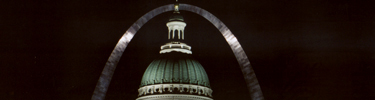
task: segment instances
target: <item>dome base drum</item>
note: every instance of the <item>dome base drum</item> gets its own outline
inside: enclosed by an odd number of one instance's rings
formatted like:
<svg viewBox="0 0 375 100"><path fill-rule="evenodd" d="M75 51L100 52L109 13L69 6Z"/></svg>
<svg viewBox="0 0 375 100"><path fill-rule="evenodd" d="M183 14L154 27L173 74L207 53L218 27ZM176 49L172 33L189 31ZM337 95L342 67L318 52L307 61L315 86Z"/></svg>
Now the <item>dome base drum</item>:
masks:
<svg viewBox="0 0 375 100"><path fill-rule="evenodd" d="M202 96L193 95L181 94L162 94L158 95L151 95L138 98L135 100L212 100L214 99Z"/></svg>
<svg viewBox="0 0 375 100"><path fill-rule="evenodd" d="M173 94L190 94L204 96L208 97L212 97L212 89L211 89L207 87L197 85L185 84L155 84L157 85L152 85L144 86L138 89L139 95L137 96L145 96L155 94L160 94L164 93Z"/></svg>

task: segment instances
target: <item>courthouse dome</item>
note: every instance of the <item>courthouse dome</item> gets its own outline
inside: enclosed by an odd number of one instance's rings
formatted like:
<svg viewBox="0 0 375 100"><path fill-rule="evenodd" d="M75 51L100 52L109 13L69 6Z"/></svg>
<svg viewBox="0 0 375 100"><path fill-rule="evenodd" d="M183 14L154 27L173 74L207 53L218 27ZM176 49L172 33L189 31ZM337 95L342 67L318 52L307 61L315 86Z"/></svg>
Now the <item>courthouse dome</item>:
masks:
<svg viewBox="0 0 375 100"><path fill-rule="evenodd" d="M175 10L166 25L168 28L168 38L170 42L165 44L160 47L160 57L151 62L146 70L143 75L138 93L139 98L135 100L212 100L212 92L207 74L201 64L197 61L192 58L191 55L192 54L190 46L186 44L181 42L184 38L184 31L186 24L183 18L179 12L179 5L178 2L175 6Z"/></svg>
<svg viewBox="0 0 375 100"><path fill-rule="evenodd" d="M163 54L162 53L160 58L154 60L148 67L145 72L142 79L140 87L156 84L191 84L203 86L208 87L210 87L209 80L207 75L204 69L200 63L192 58L190 55L178 52L173 52L169 53Z"/></svg>

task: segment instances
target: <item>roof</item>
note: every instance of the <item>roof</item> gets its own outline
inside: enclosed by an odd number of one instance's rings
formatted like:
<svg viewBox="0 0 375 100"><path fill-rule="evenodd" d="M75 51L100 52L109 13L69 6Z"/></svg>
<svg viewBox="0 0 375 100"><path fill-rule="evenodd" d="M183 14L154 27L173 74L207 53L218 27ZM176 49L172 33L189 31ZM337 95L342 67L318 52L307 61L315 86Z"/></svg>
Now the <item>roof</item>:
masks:
<svg viewBox="0 0 375 100"><path fill-rule="evenodd" d="M200 63L192 58L190 55L177 52L172 52L170 53L162 54L159 58L154 60L148 67L145 72L142 79L140 87L148 85L167 83L170 84L170 83L187 84L192 84L210 87L209 80L207 75L204 69Z"/></svg>
<svg viewBox="0 0 375 100"><path fill-rule="evenodd" d="M169 21L184 21L184 19L182 15L180 14L178 13L180 12L176 13L178 12L174 12L169 18Z"/></svg>

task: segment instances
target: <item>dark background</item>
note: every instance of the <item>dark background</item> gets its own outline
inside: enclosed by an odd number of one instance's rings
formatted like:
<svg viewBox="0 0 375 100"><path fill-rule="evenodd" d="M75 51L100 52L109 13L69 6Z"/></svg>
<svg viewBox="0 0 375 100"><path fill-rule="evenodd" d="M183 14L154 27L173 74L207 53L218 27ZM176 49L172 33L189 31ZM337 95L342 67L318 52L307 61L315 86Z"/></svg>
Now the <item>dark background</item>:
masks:
<svg viewBox="0 0 375 100"><path fill-rule="evenodd" d="M369 1L317 0L290 0L286 1L268 0L228 0L180 0L180 2L197 6L207 10L224 22L237 38L248 56L259 81L265 99L270 100L375 100L375 15L373 2ZM35 99L44 100L48 99L65 100L85 100L90 99L101 72L110 54L123 33L141 16L155 8L176 2L172 0L86 0L59 1L51 0L25 1L2 1L0 5L0 53L1 66L0 99L5 100L30 100ZM233 53L220 33L213 25L198 15L187 11L181 11L187 25L185 32L185 42L192 46L193 55L204 67L209 77L215 100L250 100L249 94L239 67ZM167 29L165 25L171 12L167 12L157 16L142 27L134 37L127 48L118 65L108 90L106 100L134 100L137 96L141 78L149 63L158 57L160 46L167 42Z"/></svg>

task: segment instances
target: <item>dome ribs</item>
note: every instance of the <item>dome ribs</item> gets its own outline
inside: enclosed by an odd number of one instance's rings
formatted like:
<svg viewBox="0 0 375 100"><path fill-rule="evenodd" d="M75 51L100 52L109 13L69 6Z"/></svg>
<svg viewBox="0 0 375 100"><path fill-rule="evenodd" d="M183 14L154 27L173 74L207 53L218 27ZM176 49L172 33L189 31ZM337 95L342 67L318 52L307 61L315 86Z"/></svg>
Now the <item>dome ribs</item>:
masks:
<svg viewBox="0 0 375 100"><path fill-rule="evenodd" d="M203 79L202 72L201 74L201 69L198 67L202 67L197 65L198 62L194 60L191 61L194 63L192 63L195 70L197 83L195 84L202 85Z"/></svg>
<svg viewBox="0 0 375 100"><path fill-rule="evenodd" d="M164 69L166 65L167 59L163 59L159 65L160 66L155 68L157 68L156 73L154 77L155 77L154 80L155 78L155 83L163 83L162 79L164 75L164 71L166 71Z"/></svg>
<svg viewBox="0 0 375 100"><path fill-rule="evenodd" d="M152 70L153 67L147 67L147 68L142 78L142 81L140 87L147 85L149 80L148 79ZM160 60L158 59L154 60L150 65L153 65L160 62Z"/></svg>
<svg viewBox="0 0 375 100"><path fill-rule="evenodd" d="M179 79L180 75L179 76L180 72L179 65L178 61L176 61L174 62L173 71L173 77L172 78L173 82L179 82L179 81L180 77Z"/></svg>
<svg viewBox="0 0 375 100"><path fill-rule="evenodd" d="M195 60L193 61L196 63L198 63L198 64L195 64L199 70L200 72L200 79L198 84L201 85L210 87L209 86L208 84L207 86L207 82L209 82L209 81L208 77L202 65L200 65L199 62ZM208 81L205 81L206 80Z"/></svg>
<svg viewBox="0 0 375 100"><path fill-rule="evenodd" d="M189 55L177 52L172 53L162 54L161 57L155 60L149 65L144 74L140 87L157 84L191 84L209 87L209 82L207 74L202 66L199 62L195 60Z"/></svg>
<svg viewBox="0 0 375 100"><path fill-rule="evenodd" d="M164 75L164 79L163 77L164 80L162 81L166 82L170 82L171 83L172 82L173 68L174 64L174 60L173 59L169 59L167 62L166 66L164 70L165 70Z"/></svg>
<svg viewBox="0 0 375 100"><path fill-rule="evenodd" d="M182 83L183 81L182 82L183 78L183 71L182 73L183 68L182 70L184 63L183 62L185 61L180 59L179 62L179 83Z"/></svg>
<svg viewBox="0 0 375 100"><path fill-rule="evenodd" d="M151 84L155 84L155 80L154 80L156 75L157 69L159 67L150 66L148 67L153 67L150 72L148 77L147 78L147 82L148 80L147 85ZM162 60L158 60L158 64L156 65L160 65L160 63L161 63L163 59Z"/></svg>
<svg viewBox="0 0 375 100"><path fill-rule="evenodd" d="M197 84L196 79L197 81L195 69L190 59L188 60L186 60L188 68L189 76L189 80L190 78L189 83L192 84Z"/></svg>
<svg viewBox="0 0 375 100"><path fill-rule="evenodd" d="M188 83L189 82L188 78L189 80L189 74L187 70L188 70L186 62L186 58L185 60L180 63L182 63L184 64L181 64L182 69L183 70L179 72L181 73L182 72L182 83Z"/></svg>
<svg viewBox="0 0 375 100"><path fill-rule="evenodd" d="M200 68L201 74L202 74L202 78L203 82L202 85L210 87L209 83L209 79L207 74L203 66L199 64L197 65L201 67L197 67ZM197 60L196 63L199 63ZM194 61L195 61L195 60L194 59ZM205 80L207 81L204 81Z"/></svg>

